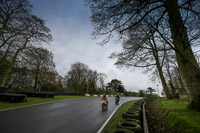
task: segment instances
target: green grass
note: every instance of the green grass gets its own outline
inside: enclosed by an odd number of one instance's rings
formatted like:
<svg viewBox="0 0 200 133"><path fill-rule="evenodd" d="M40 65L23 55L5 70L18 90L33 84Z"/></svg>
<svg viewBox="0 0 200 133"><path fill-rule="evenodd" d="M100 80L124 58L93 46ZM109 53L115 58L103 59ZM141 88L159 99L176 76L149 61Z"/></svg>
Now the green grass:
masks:
<svg viewBox="0 0 200 133"><path fill-rule="evenodd" d="M179 95L181 99L182 98L188 98L188 95Z"/></svg>
<svg viewBox="0 0 200 133"><path fill-rule="evenodd" d="M116 128L117 124L122 120L122 113L128 110L137 100L133 100L135 101L130 101L124 104L119 108L114 117L112 121L109 125L105 132L106 133L113 133L113 132Z"/></svg>
<svg viewBox="0 0 200 133"><path fill-rule="evenodd" d="M173 99L172 100L162 99L160 102L159 100L156 102L160 111L161 109L160 114L161 114L167 117L168 119L169 124L172 126L178 127L181 131L181 132L186 133L200 133L200 112L195 111L191 110L187 110L188 102L184 102Z"/></svg>
<svg viewBox="0 0 200 133"><path fill-rule="evenodd" d="M41 98L31 97L27 97L27 101L25 102L16 103L4 102L0 101L0 110L8 109L13 108L21 107L31 105L42 103L44 103L56 101L67 99L80 98L87 98L84 96L56 96L53 98Z"/></svg>
<svg viewBox="0 0 200 133"><path fill-rule="evenodd" d="M158 104L160 108L162 108L166 110L166 112L171 111L177 111L175 110L180 111L185 111L189 103L187 102L185 102L179 101L175 99L171 99L167 100L168 99L163 99L161 100L162 101L158 100L157 103Z"/></svg>

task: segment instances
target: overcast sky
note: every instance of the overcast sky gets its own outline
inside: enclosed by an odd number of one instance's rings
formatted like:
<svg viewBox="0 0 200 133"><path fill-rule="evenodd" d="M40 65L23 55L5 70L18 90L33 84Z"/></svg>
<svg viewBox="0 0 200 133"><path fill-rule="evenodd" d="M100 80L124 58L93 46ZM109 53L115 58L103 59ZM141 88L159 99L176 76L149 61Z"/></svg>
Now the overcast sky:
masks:
<svg viewBox="0 0 200 133"><path fill-rule="evenodd" d="M51 33L53 37L53 42L51 42L49 46L45 45L49 50L53 52L54 56L54 60L56 64L56 69L61 76L64 76L69 70L72 63L80 62L86 64L93 70L104 73L108 75L106 82L110 82L112 78L113 79L117 79L121 81L127 90L136 91L150 87L157 89L158 82L155 83L149 80L149 75L144 75L141 70L135 70L133 73L129 70L123 71L119 69L114 66L115 61L108 58L109 55L113 52L118 52L122 50L120 43L114 45L114 41L109 42L106 46L100 46L97 44L98 40L93 40L91 34L93 30L89 17L90 15L90 10L88 6L84 6L83 0L30 0L30 2L33 6L33 13L45 20L46 20L46 25L51 29ZM162 91L160 83L158 88L160 92Z"/></svg>

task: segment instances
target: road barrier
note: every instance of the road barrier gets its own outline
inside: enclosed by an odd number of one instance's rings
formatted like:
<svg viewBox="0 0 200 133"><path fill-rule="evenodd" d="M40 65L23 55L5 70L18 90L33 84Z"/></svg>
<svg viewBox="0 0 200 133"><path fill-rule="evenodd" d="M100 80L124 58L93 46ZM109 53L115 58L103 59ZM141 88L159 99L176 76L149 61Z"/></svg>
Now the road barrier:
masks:
<svg viewBox="0 0 200 133"><path fill-rule="evenodd" d="M142 107L143 115L143 129L144 133L149 133L148 128L146 117L145 107L145 103L148 101L145 100Z"/></svg>
<svg viewBox="0 0 200 133"><path fill-rule="evenodd" d="M0 86L0 93L4 93L7 88L6 86Z"/></svg>
<svg viewBox="0 0 200 133"><path fill-rule="evenodd" d="M23 94L27 96L28 97L34 97L47 98L54 98L55 94L56 93L46 92L11 92L9 93L16 94Z"/></svg>
<svg viewBox="0 0 200 133"><path fill-rule="evenodd" d="M16 94L26 94L28 98L29 97L34 97L49 98L54 98L54 96L84 96L84 94L80 93L72 93L58 92L11 92L9 93Z"/></svg>
<svg viewBox="0 0 200 133"><path fill-rule="evenodd" d="M142 133L144 131L143 128L143 104L145 100L146 99L140 99L142 100L138 100L131 108L129 108L126 112L122 113L122 121L119 123L118 124L116 128L118 129L113 132L116 133Z"/></svg>
<svg viewBox="0 0 200 133"><path fill-rule="evenodd" d="M85 96L90 96L103 97L103 95L101 94L89 94L85 93ZM106 95L106 97L114 97L114 95Z"/></svg>
<svg viewBox="0 0 200 133"><path fill-rule="evenodd" d="M100 95L94 94L87 94L86 92L85 96L93 96L100 97Z"/></svg>
<svg viewBox="0 0 200 133"><path fill-rule="evenodd" d="M73 93L59 92L52 92L55 93L56 96L85 96L85 94L81 93Z"/></svg>
<svg viewBox="0 0 200 133"><path fill-rule="evenodd" d="M27 101L26 96L27 95L22 94L18 94L4 93L0 93L0 101L11 102L23 102Z"/></svg>

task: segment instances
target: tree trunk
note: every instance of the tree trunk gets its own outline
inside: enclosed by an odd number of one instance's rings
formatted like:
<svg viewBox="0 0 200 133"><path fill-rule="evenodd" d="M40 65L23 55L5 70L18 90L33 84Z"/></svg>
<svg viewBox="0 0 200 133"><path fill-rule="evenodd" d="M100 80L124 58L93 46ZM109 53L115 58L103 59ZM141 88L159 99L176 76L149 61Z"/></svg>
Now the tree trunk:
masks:
<svg viewBox="0 0 200 133"><path fill-rule="evenodd" d="M172 96L166 83L163 73L162 69L160 65L160 63L158 57L155 57L156 61L157 70L158 70L160 78L164 91L166 95L167 99L171 99L172 97Z"/></svg>
<svg viewBox="0 0 200 133"><path fill-rule="evenodd" d="M170 79L169 82L168 82L171 89L171 93L173 98L177 97L175 95L175 90L176 90L174 86L171 74L170 69L169 60L166 54L166 59L167 63L166 66L166 70Z"/></svg>
<svg viewBox="0 0 200 133"><path fill-rule="evenodd" d="M171 89L171 92L174 99L176 97L175 92L176 89L175 88L172 82L172 80L169 80L169 84Z"/></svg>
<svg viewBox="0 0 200 133"><path fill-rule="evenodd" d="M154 38L152 39L153 43L153 45L150 40L150 44L152 48L154 58L156 62L156 65L159 75L163 88L164 91L166 95L167 99L172 99L172 96L170 92L164 77L161 65L159 59L158 52L155 41L154 42Z"/></svg>
<svg viewBox="0 0 200 133"><path fill-rule="evenodd" d="M38 82L40 69L40 63L38 63L38 65L36 67L35 76L35 80L34 89L36 92L36 90L40 91L38 87Z"/></svg>
<svg viewBox="0 0 200 133"><path fill-rule="evenodd" d="M179 69L184 82L186 84L187 92L189 96L189 104L188 109L194 109L200 111L200 69L194 56L191 48L186 29L183 23L180 12L179 11L177 0L167 0L166 3L166 8L168 13L169 19L169 23L173 41L174 46L176 49L175 54L176 52L176 58Z"/></svg>
<svg viewBox="0 0 200 133"><path fill-rule="evenodd" d="M38 85L38 74L36 72L35 79L34 89L36 92Z"/></svg>
<svg viewBox="0 0 200 133"><path fill-rule="evenodd" d="M181 93L185 94L186 92L186 88L181 76L181 75L178 68L177 67L178 76L178 80L180 84L181 90L180 89Z"/></svg>

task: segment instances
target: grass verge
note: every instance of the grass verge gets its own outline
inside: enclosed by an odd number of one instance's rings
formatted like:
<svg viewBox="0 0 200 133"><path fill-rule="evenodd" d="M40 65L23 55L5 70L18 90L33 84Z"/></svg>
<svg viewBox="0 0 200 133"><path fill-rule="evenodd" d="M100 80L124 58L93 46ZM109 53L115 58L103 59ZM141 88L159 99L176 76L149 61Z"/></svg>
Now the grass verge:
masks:
<svg viewBox="0 0 200 133"><path fill-rule="evenodd" d="M200 112L195 111L191 110L187 110L188 102L184 102L173 99L171 100L164 99L156 101L157 104L161 115L168 118L168 121L170 125L175 127L178 128L179 128L180 132L187 133L200 133Z"/></svg>
<svg viewBox="0 0 200 133"><path fill-rule="evenodd" d="M116 128L117 124L122 120L122 113L128 110L137 100L133 100L135 101L130 101L126 103L125 103L119 108L114 117L112 120L112 121L106 130L105 133L113 133L113 132Z"/></svg>
<svg viewBox="0 0 200 133"><path fill-rule="evenodd" d="M79 98L87 98L84 96L56 96L53 98L41 98L31 97L27 97L27 101L26 102L12 103L8 102L4 102L0 101L0 110L2 110L21 107L37 104L51 102L56 101L68 99Z"/></svg>

